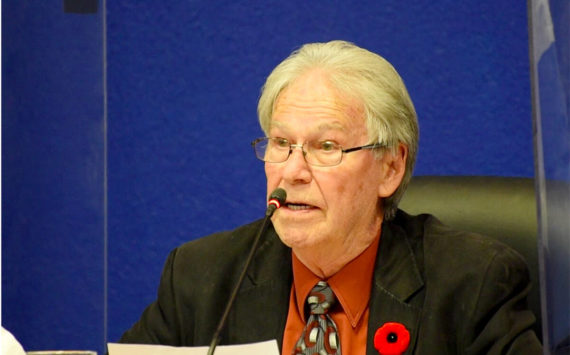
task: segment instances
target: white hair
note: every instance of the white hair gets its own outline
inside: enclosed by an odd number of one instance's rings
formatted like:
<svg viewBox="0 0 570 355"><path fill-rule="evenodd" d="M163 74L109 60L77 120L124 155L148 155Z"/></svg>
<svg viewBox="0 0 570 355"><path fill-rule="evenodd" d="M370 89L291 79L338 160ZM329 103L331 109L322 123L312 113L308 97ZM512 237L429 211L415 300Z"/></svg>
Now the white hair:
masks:
<svg viewBox="0 0 570 355"><path fill-rule="evenodd" d="M390 63L380 56L346 41L332 41L325 43L313 43L304 45L279 64L271 73L264 84L258 104L258 115L261 127L267 136L269 131L275 103L280 93L298 78L312 69L319 69L325 72L333 86L342 93L359 99L363 103L368 136L371 143L382 143L394 151L401 142L408 147L406 170L401 184L391 196L383 200L384 218L390 221L394 216L399 202L411 177L417 153L419 134L416 112L402 79Z"/></svg>

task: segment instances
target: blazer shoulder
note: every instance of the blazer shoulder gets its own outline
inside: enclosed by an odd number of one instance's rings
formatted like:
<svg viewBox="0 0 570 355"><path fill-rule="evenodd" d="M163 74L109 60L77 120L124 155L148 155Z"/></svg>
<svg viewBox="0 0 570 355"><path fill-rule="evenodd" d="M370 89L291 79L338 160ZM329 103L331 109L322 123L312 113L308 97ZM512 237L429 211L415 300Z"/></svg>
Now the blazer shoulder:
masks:
<svg viewBox="0 0 570 355"><path fill-rule="evenodd" d="M427 214L412 216L400 211L394 223L405 233L407 241L412 249L419 269L425 280L429 283L440 283L447 288L454 285L464 284L483 283L490 270L506 269L520 275L521 280L528 280L528 267L522 255L507 245L495 239L480 234L454 229L444 224L434 216Z"/></svg>
<svg viewBox="0 0 570 355"><path fill-rule="evenodd" d="M436 248L432 251L439 251L444 252L450 249L456 252L460 252L491 254L498 252L503 252L512 253L514 256L522 258L516 251L499 240L477 233L456 229L449 226L440 221L437 217L430 214L410 215L400 209L393 223L403 231L411 244L421 244L427 247Z"/></svg>
<svg viewBox="0 0 570 355"><path fill-rule="evenodd" d="M467 257L469 259L480 260L475 264L482 264L484 260L489 260L498 257L515 265L526 267L526 263L522 255L506 244L494 238L474 232L459 230L446 225L433 216L427 214L423 228L423 233L424 243L426 250L436 255L441 255L454 256L457 258Z"/></svg>
<svg viewBox="0 0 570 355"><path fill-rule="evenodd" d="M262 223L262 220L258 220L238 227L232 230L228 230L214 233L185 243L176 248L177 254L188 254L209 255L213 253L217 255L221 252L237 252L248 248L253 240Z"/></svg>
<svg viewBox="0 0 570 355"><path fill-rule="evenodd" d="M541 347L530 329L536 320L525 303L530 287L528 268L522 256L512 248L501 242L483 235L454 229L444 224L435 217L430 215L411 216L404 213L399 215L399 223L406 232L406 236L414 247L421 263L426 290L423 307L424 311L424 346L433 347L449 346L464 349L469 353L504 353L510 344L522 344L527 341L533 344L533 349ZM447 344L439 343L433 338L442 334L448 334ZM431 329L439 329L438 334L433 333Z"/></svg>
<svg viewBox="0 0 570 355"><path fill-rule="evenodd" d="M264 220L258 220L232 230L215 233L183 244L171 251L171 266L176 275L182 275L187 278L191 276L196 280L201 280L207 276L213 280L230 279L237 276L241 270L239 266L245 263L257 234ZM274 264L281 265L280 261L289 255L288 248L282 244L271 223L262 236L254 259L252 263L250 273L262 268L271 268Z"/></svg>

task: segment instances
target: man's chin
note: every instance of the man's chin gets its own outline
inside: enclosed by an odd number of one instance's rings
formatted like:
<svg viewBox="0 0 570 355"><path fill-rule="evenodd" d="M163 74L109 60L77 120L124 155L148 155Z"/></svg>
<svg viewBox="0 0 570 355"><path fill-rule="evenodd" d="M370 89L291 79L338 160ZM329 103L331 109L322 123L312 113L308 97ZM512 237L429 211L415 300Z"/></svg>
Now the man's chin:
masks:
<svg viewBox="0 0 570 355"><path fill-rule="evenodd" d="M314 241L308 233L304 230L300 230L289 228L280 228L279 224L275 225L275 229L281 241L287 246L293 249L303 249L310 248Z"/></svg>

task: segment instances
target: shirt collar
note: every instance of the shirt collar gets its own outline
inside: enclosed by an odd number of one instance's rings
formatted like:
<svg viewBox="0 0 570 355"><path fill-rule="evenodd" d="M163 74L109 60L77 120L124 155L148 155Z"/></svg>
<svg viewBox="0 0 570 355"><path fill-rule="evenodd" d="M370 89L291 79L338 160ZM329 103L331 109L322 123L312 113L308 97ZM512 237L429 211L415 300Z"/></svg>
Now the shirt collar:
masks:
<svg viewBox="0 0 570 355"><path fill-rule="evenodd" d="M372 279L379 242L379 235L361 254L351 261L335 274L325 281L329 284L347 316L353 328L357 326L369 303ZM296 304L299 312L304 322L306 322L304 310L305 301L309 293L314 286L320 279L309 270L296 256L294 252L292 254L292 264Z"/></svg>

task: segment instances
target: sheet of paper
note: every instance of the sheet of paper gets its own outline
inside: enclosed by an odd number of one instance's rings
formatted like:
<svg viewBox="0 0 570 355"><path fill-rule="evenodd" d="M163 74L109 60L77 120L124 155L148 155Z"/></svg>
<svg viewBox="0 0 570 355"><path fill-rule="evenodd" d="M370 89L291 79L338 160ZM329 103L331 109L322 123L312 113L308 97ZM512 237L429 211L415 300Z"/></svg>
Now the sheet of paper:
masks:
<svg viewBox="0 0 570 355"><path fill-rule="evenodd" d="M108 343L108 347L109 355L206 355L209 347L176 347L160 345L150 345L128 344ZM272 340L258 343L235 345L221 345L216 347L215 355L279 355L278 346L276 340Z"/></svg>

